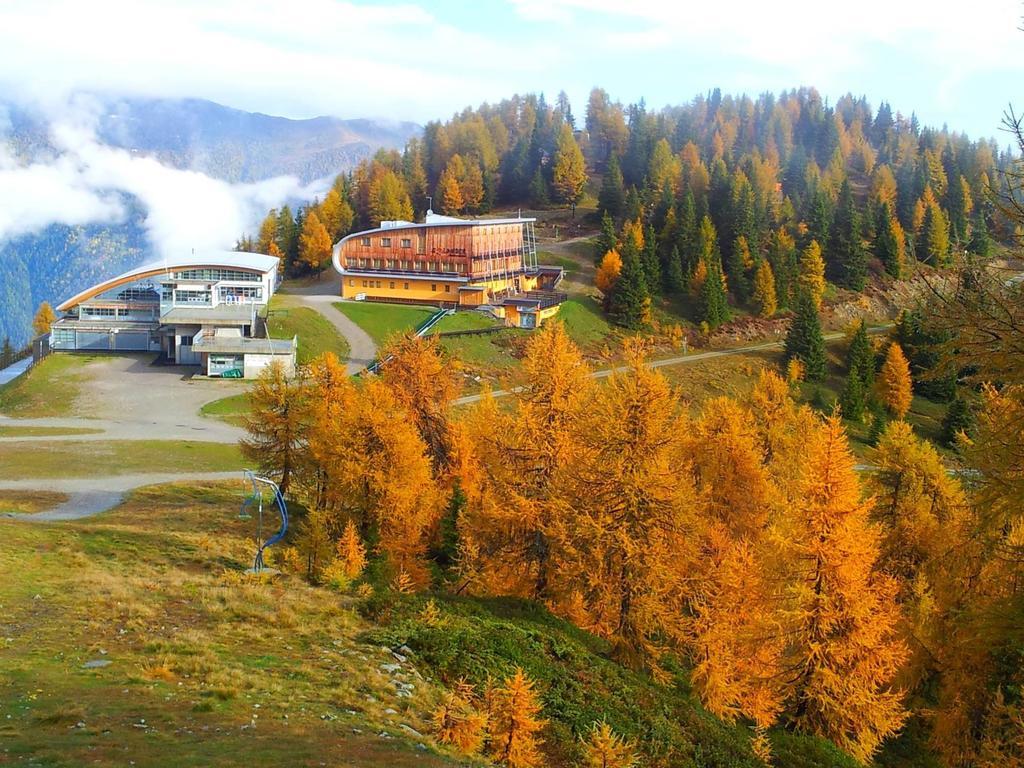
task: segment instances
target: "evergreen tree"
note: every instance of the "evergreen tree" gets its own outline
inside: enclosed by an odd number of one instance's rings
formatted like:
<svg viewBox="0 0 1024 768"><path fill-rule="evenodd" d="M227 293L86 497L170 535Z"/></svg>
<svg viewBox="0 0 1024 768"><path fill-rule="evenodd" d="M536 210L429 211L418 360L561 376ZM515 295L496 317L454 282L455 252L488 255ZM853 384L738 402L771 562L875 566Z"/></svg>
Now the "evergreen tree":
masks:
<svg viewBox="0 0 1024 768"><path fill-rule="evenodd" d="M804 366L806 381L821 381L825 377L827 370L825 344L818 314L811 296L805 291L801 291L797 300L794 317L786 337L784 347L784 360L799 359Z"/></svg>
<svg viewBox="0 0 1024 768"><path fill-rule="evenodd" d="M716 260L711 260L710 264L706 264L706 276L700 288L699 301L699 309L701 318L710 328L714 328L729 320L730 316L720 263Z"/></svg>
<svg viewBox="0 0 1024 768"><path fill-rule="evenodd" d="M668 267L666 277L666 286L668 291L672 293L682 293L686 287L686 277L683 270L681 257L677 246L673 245L668 262Z"/></svg>
<svg viewBox="0 0 1024 768"><path fill-rule="evenodd" d="M606 211L602 217L601 231L596 240L594 260L599 265L605 254L617 248L618 244L618 236L615 225L611 215Z"/></svg>
<svg viewBox="0 0 1024 768"><path fill-rule="evenodd" d="M962 432L970 437L976 422L975 418L969 403L965 398L957 396L950 404L943 421L940 440L948 447L953 448L957 447L958 435Z"/></svg>
<svg viewBox="0 0 1024 768"><path fill-rule="evenodd" d="M855 375L862 383L865 393L869 392L874 383L875 377L875 356L867 332L866 323L862 320L851 341L847 358L847 370L851 375Z"/></svg>
<svg viewBox="0 0 1024 768"><path fill-rule="evenodd" d="M625 190L621 171L617 157L613 153L610 158L602 180L602 184L598 198L598 211L615 219L623 215L625 204Z"/></svg>
<svg viewBox="0 0 1024 768"><path fill-rule="evenodd" d="M978 215L974 220L971 227L971 236L969 246L970 252L982 258L986 258L990 255L991 249L991 242L987 226L985 222L984 216Z"/></svg>
<svg viewBox="0 0 1024 768"><path fill-rule="evenodd" d="M538 165L529 185L529 197L531 205L538 208L544 208L549 204L550 198L548 190L548 184L543 174L541 167Z"/></svg>
<svg viewBox="0 0 1024 768"><path fill-rule="evenodd" d="M699 259L698 246L698 235L699 225L696 212L694 197L691 191L687 190L679 204L676 219L676 246L681 258L681 265L683 272L687 277L691 275Z"/></svg>
<svg viewBox="0 0 1024 768"><path fill-rule="evenodd" d="M640 196L636 187L631 186L627 192L625 203L625 218L629 220L634 220L642 218L643 214L643 207Z"/></svg>
<svg viewBox="0 0 1024 768"><path fill-rule="evenodd" d="M887 273L897 279L901 278L904 245L902 229L891 213L888 203L882 203L877 210L875 223L874 254L882 263Z"/></svg>
<svg viewBox="0 0 1024 768"><path fill-rule="evenodd" d="M833 281L853 291L861 291L864 287L867 273L866 256L861 242L860 221L848 179L844 179L840 190L835 218L830 231L829 245L826 257L826 272Z"/></svg>
<svg viewBox="0 0 1024 768"><path fill-rule="evenodd" d="M847 377L844 387L840 395L839 401L843 417L852 421L859 421L863 418L866 400L865 392L861 378L852 371Z"/></svg>
<svg viewBox="0 0 1024 768"><path fill-rule="evenodd" d="M5 337L2 347L0 347L0 369L7 367L13 362L14 351L9 337Z"/></svg>
<svg viewBox="0 0 1024 768"><path fill-rule="evenodd" d="M935 267L947 266L949 262L950 247L949 226L945 216L938 204L933 202L926 207L921 233L920 241L923 251L919 249L919 258L923 256L923 260Z"/></svg>
<svg viewBox="0 0 1024 768"><path fill-rule="evenodd" d="M285 263L289 269L294 265L298 258L299 230L289 206L285 204L281 209L277 219L276 240L278 246L284 256Z"/></svg>
<svg viewBox="0 0 1024 768"><path fill-rule="evenodd" d="M657 243L652 225L647 225L644 231L644 243L641 253L641 261L643 268L645 280L648 290L652 294L659 290L662 284L661 268L657 252Z"/></svg>
<svg viewBox="0 0 1024 768"><path fill-rule="evenodd" d="M650 310L651 300L640 258L634 248L626 247L622 255L622 270L613 288L609 306L609 317L617 324L626 328L639 330L648 326L650 322Z"/></svg>
<svg viewBox="0 0 1024 768"><path fill-rule="evenodd" d="M807 242L814 240L821 244L828 243L833 220L832 207L827 195L823 190L816 189L813 196L808 217L808 223Z"/></svg>
<svg viewBox="0 0 1024 768"><path fill-rule="evenodd" d="M772 237L769 253L769 259L775 283L777 302L780 307L788 307L792 304L798 272L798 258L794 240L784 228L779 228Z"/></svg>
<svg viewBox="0 0 1024 768"><path fill-rule="evenodd" d="M746 236L740 235L733 244L726 258L726 266L729 285L737 302L745 305L750 299L750 282L747 276L752 260Z"/></svg>

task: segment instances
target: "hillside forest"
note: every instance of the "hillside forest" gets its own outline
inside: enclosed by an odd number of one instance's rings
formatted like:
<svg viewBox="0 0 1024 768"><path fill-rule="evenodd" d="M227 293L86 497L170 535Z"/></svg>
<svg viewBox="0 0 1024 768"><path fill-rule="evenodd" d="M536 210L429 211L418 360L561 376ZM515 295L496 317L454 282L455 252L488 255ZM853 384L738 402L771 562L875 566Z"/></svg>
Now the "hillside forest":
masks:
<svg viewBox="0 0 1024 768"><path fill-rule="evenodd" d="M244 238L239 246L282 253L293 274L323 265L330 252L302 247L318 230L308 219L313 214L332 242L351 231L375 226L382 220L420 218L431 199L434 210L451 215L478 215L499 208L590 205L602 229L595 255L606 309L612 321L627 328L645 328L664 308L707 332L741 314L767 317L795 307L803 286L819 305L838 291L861 292L872 282L904 278L921 265L940 270L965 253L988 256L994 244L1010 242L1018 228L991 203L992 193L1006 194L1004 174L1013 156L990 140L972 141L961 133L924 127L883 103L874 110L865 99L845 96L830 106L811 88L752 98L709 93L685 105L651 111L642 103L623 106L595 87L579 121L564 93L551 105L540 95L519 96L459 113L446 122L432 122L401 151L382 151L338 179L325 199L294 213L288 208L270 212L256 238Z"/></svg>

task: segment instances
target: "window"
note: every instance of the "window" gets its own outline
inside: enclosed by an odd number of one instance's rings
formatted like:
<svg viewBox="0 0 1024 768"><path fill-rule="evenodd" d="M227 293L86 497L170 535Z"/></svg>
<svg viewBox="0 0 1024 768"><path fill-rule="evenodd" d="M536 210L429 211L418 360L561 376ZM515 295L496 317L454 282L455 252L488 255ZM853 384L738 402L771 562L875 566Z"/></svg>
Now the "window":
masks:
<svg viewBox="0 0 1024 768"><path fill-rule="evenodd" d="M263 297L263 290L262 286L219 286L219 296L221 301L229 303L243 303L247 301L261 301Z"/></svg>
<svg viewBox="0 0 1024 768"><path fill-rule="evenodd" d="M430 292L436 292L436 284L431 284L430 290L432 291Z"/></svg>
<svg viewBox="0 0 1024 768"><path fill-rule="evenodd" d="M411 248L411 239L409 238L402 238L401 241L401 247L404 248Z"/></svg>
<svg viewBox="0 0 1024 768"><path fill-rule="evenodd" d="M369 237L362 237L361 240L361 245L365 247L369 247L371 244L371 238Z"/></svg>
<svg viewBox="0 0 1024 768"><path fill-rule="evenodd" d="M395 290L395 282L391 281L389 284L389 288L393 290L394 288Z"/></svg>
<svg viewBox="0 0 1024 768"><path fill-rule="evenodd" d="M211 299L211 295L210 291L192 290L176 290L174 293L174 300L176 303L195 304L209 304Z"/></svg>
<svg viewBox="0 0 1024 768"><path fill-rule="evenodd" d="M404 290L409 290L409 284L410 283L406 282L404 284Z"/></svg>
<svg viewBox="0 0 1024 768"><path fill-rule="evenodd" d="M69 329L64 329L54 328L51 334L51 342L54 347L74 347L76 342L75 330Z"/></svg>
<svg viewBox="0 0 1024 768"><path fill-rule="evenodd" d="M451 288L450 284L445 284L445 293L449 293L451 292Z"/></svg>
<svg viewBox="0 0 1024 768"><path fill-rule="evenodd" d="M174 274L177 280L204 280L219 281L228 280L235 281L258 282L262 280L262 276L258 272L229 269L205 268L180 271Z"/></svg>
<svg viewBox="0 0 1024 768"><path fill-rule="evenodd" d="M84 307L83 310L86 315L94 318L111 317L115 317L115 308L99 307Z"/></svg>
<svg viewBox="0 0 1024 768"><path fill-rule="evenodd" d="M382 284L380 280L378 280L376 281L376 285L375 287L379 289L379 287L380 289Z"/></svg>
<svg viewBox="0 0 1024 768"><path fill-rule="evenodd" d="M367 282L368 281L364 280L362 282L362 287L367 287Z"/></svg>
<svg viewBox="0 0 1024 768"><path fill-rule="evenodd" d="M380 243L381 247L387 248L391 248L391 238L387 237L382 237Z"/></svg>
<svg viewBox="0 0 1024 768"><path fill-rule="evenodd" d="M418 233L417 236L417 253L421 254L425 253L426 238L425 233Z"/></svg>
<svg viewBox="0 0 1024 768"><path fill-rule="evenodd" d="M354 287L355 286L355 282L354 279L350 279L349 282L350 287Z"/></svg>
<svg viewBox="0 0 1024 768"><path fill-rule="evenodd" d="M193 344L193 335L184 336L184 335L180 337L179 346L184 347L191 347Z"/></svg>

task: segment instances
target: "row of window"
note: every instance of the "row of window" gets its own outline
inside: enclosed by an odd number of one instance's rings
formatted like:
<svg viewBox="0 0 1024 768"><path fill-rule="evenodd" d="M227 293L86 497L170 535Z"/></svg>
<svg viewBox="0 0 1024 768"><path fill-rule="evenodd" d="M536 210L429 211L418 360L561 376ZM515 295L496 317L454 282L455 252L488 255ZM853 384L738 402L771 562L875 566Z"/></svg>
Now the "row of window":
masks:
<svg viewBox="0 0 1024 768"><path fill-rule="evenodd" d="M80 317L96 319L113 318L127 319L128 318L151 318L156 316L156 308L139 310L131 308L91 307L85 306L80 309Z"/></svg>
<svg viewBox="0 0 1024 768"><path fill-rule="evenodd" d="M359 269L384 269L393 270L462 273L466 272L466 263L442 261L405 260L370 258L352 258L347 260L347 266Z"/></svg>
<svg viewBox="0 0 1024 768"><path fill-rule="evenodd" d="M392 248L392 237L380 237L380 247L387 248ZM412 238L399 238L400 248L412 248ZM367 247L371 245L371 237L362 237L360 242L362 246ZM422 252L425 245L425 236L421 235L419 237L420 242L419 247L419 252Z"/></svg>
<svg viewBox="0 0 1024 768"><path fill-rule="evenodd" d="M239 302L249 300L256 300L258 301L263 299L263 286L221 286L218 290L218 295L220 300L226 302Z"/></svg>
<svg viewBox="0 0 1024 768"><path fill-rule="evenodd" d="M361 287L366 288L382 288L383 281L379 280L361 280ZM390 290L396 290L396 281L388 281ZM437 292L437 283L430 283L430 292ZM444 293L451 293L451 284L444 284ZM410 282L403 282L403 290L410 290ZM355 287L357 282L353 279L349 279L349 283L350 287Z"/></svg>
<svg viewBox="0 0 1024 768"><path fill-rule="evenodd" d="M179 280L203 280L220 281L225 280L258 282L262 280L262 275L255 272L230 269L212 268L179 271L175 273L175 278Z"/></svg>
<svg viewBox="0 0 1024 768"><path fill-rule="evenodd" d="M176 290L174 293L174 299L175 303L186 303L209 304L211 300L211 295L210 291L189 290Z"/></svg>

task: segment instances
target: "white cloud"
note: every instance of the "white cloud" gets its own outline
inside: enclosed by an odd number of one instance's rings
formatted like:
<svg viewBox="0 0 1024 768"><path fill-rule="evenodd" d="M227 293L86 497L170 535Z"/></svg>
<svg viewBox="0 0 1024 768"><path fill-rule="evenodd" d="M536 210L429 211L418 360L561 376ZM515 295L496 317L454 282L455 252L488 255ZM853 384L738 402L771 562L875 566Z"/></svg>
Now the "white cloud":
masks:
<svg viewBox="0 0 1024 768"><path fill-rule="evenodd" d="M290 198L309 199L324 190L324 182L304 186L293 176L282 176L251 184L229 184L195 171L174 169L152 158L98 143L92 129L92 105L79 100L51 113L50 137L57 157L20 164L7 154L0 154L0 240L36 231L52 223L76 224L113 223L123 219L125 212L121 202L123 194L134 195L146 209L145 225L153 251L159 255L178 255L191 249L229 249L238 235L251 230L268 209Z"/></svg>
<svg viewBox="0 0 1024 768"><path fill-rule="evenodd" d="M525 72L544 72L555 55L541 46L471 33L438 19L425 9L410 3L368 6L334 0L309 0L291 4L273 0L100 0L84 3L79 0L7 0L0 29L0 83L26 94L64 94L80 89L174 97L203 97L241 108L301 118L326 113L351 117L390 116L424 121L513 90L514 80Z"/></svg>

